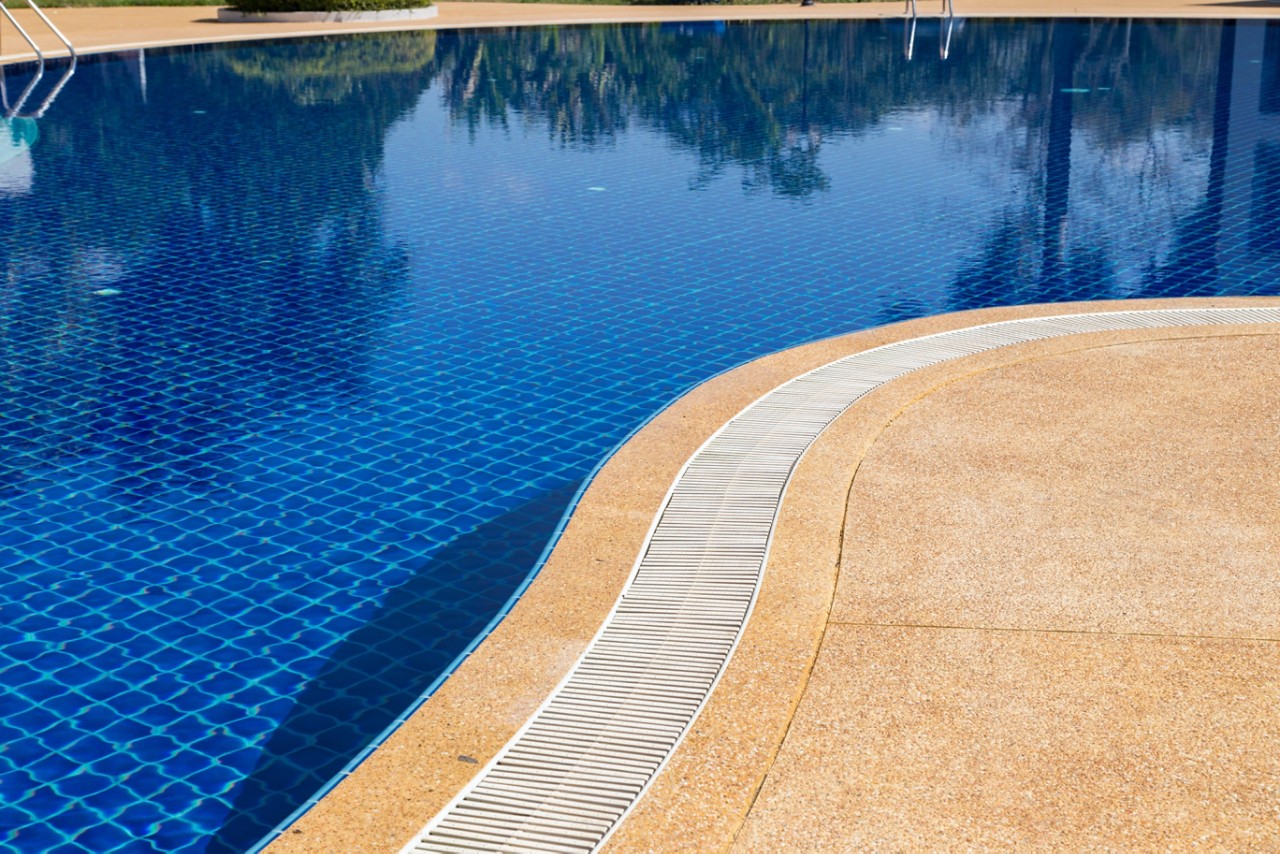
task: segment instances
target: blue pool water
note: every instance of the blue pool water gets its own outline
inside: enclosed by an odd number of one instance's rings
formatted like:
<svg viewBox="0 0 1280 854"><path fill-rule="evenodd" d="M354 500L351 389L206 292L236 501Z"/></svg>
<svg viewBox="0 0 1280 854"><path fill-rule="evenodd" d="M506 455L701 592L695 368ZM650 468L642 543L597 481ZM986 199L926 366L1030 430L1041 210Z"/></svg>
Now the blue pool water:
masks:
<svg viewBox="0 0 1280 854"><path fill-rule="evenodd" d="M0 129L0 669L0 826L16 851L244 851L314 794L437 681L530 576L582 481L616 443L684 390L724 369L787 346L906 318L974 307L1082 299L1280 292L1280 29L1256 22L963 22L940 60L943 30L922 23L907 61L902 21L425 33L91 56L39 119L6 119ZM30 67L6 69L10 104L32 75Z"/></svg>

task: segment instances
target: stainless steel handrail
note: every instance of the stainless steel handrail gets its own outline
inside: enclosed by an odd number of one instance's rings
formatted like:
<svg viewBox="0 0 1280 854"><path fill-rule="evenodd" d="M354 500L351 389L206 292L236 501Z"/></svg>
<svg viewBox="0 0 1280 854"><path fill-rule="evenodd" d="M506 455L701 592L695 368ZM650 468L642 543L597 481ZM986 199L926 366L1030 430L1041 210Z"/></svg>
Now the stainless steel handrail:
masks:
<svg viewBox="0 0 1280 854"><path fill-rule="evenodd" d="M27 4L30 8L45 24L63 44L68 51L74 63L76 56L76 51L71 43L40 8L34 0L26 0Z"/></svg>
<svg viewBox="0 0 1280 854"><path fill-rule="evenodd" d="M76 55L72 54L68 65L59 80L34 112L25 115L26 118L41 118L49 108L76 71L77 59Z"/></svg>
<svg viewBox="0 0 1280 854"><path fill-rule="evenodd" d="M23 90L15 104L10 106L7 93L7 89L3 66L0 66L0 102L3 106L4 118L11 118L18 117L21 110L31 93L42 78L44 71L42 58L36 73Z"/></svg>
<svg viewBox="0 0 1280 854"><path fill-rule="evenodd" d="M942 4L940 18L945 18L946 23L940 27L939 38L939 57L943 62L949 58L951 40L955 24L954 0L941 0ZM904 14L909 20L904 26L904 43L903 47L905 59L909 62L913 59L917 19L918 19L917 0L906 0Z"/></svg>
<svg viewBox="0 0 1280 854"><path fill-rule="evenodd" d="M38 6L34 0L25 0L31 9L67 49L70 59L70 63L57 83L34 112L27 114L21 112L32 92L44 76L45 66L45 55L35 40L19 22L10 9L0 0L0 11L14 27L35 53L38 62L36 72L26 86L15 104L9 105L2 67L0 70L0 102L3 106L5 118L21 117L26 118L41 118L75 72L78 58L74 46Z"/></svg>
<svg viewBox="0 0 1280 854"><path fill-rule="evenodd" d="M0 0L0 11L9 21L28 44L35 52L40 65L40 71L43 71L44 56L38 45L17 20L5 4Z"/></svg>
<svg viewBox="0 0 1280 854"><path fill-rule="evenodd" d="M917 0L906 0L906 6L903 13L914 19L918 16L917 5ZM954 10L954 0L941 0L943 14L953 17L955 13Z"/></svg>
<svg viewBox="0 0 1280 854"><path fill-rule="evenodd" d="M73 45L44 12L34 0L25 0L28 6L65 47L74 63L77 55ZM43 67L44 54L30 34L22 26L4 2L0 0L0 12L5 16L36 54L38 60Z"/></svg>

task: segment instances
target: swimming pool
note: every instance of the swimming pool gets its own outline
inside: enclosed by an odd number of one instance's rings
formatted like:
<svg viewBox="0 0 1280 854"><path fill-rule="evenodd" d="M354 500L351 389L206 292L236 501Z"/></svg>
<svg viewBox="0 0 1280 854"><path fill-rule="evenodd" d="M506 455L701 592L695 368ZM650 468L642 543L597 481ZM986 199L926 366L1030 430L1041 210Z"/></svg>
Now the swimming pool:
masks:
<svg viewBox="0 0 1280 854"><path fill-rule="evenodd" d="M529 576L579 486L609 449L684 389L722 370L781 347L908 317L992 305L1117 297L1280 293L1280 29L1263 23L962 22L940 60L945 30L893 21L570 28L406 34L90 57L41 119L8 123L0 142L0 317L6 404L0 412L0 653L4 658L0 791L8 847L18 850L242 851L296 809L440 678ZM7 70L11 95L31 69Z"/></svg>

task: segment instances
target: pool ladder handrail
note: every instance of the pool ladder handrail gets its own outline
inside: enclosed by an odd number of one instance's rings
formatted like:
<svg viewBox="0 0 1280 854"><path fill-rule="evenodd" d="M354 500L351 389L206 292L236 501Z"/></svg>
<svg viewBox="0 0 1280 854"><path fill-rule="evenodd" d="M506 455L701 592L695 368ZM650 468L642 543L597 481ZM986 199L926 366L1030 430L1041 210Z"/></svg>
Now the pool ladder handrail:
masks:
<svg viewBox="0 0 1280 854"><path fill-rule="evenodd" d="M5 118L41 118L75 72L78 57L73 45L40 8L34 0L26 0L28 6L66 47L71 61L59 81L40 105L32 114L21 114L22 108L33 91L44 75L45 59L44 53L33 38L19 22L4 2L0 0L0 12L4 15L35 53L37 58L37 71L25 88L15 104L10 106L4 81L3 66L0 66L0 101L3 105Z"/></svg>
<svg viewBox="0 0 1280 854"><path fill-rule="evenodd" d="M27 5L31 9L66 48L73 61L76 57L76 52L72 44L41 9L34 0L26 0ZM17 20L4 2L0 0L0 10L34 51L39 62L43 65L44 55L35 41Z"/></svg>
<svg viewBox="0 0 1280 854"><path fill-rule="evenodd" d="M913 20L918 17L917 0L906 0L906 7L903 14L909 15ZM955 13L954 8L954 0L941 0L943 14L949 17L954 17Z"/></svg>
<svg viewBox="0 0 1280 854"><path fill-rule="evenodd" d="M939 56L942 61L946 61L949 57L951 40L954 29L955 19L954 0L942 0L942 15L938 16L946 19L944 30L940 35L939 48ZM914 45L918 15L917 0L906 0L904 15L909 17L909 22L904 29L904 51L905 59L909 62L913 59Z"/></svg>

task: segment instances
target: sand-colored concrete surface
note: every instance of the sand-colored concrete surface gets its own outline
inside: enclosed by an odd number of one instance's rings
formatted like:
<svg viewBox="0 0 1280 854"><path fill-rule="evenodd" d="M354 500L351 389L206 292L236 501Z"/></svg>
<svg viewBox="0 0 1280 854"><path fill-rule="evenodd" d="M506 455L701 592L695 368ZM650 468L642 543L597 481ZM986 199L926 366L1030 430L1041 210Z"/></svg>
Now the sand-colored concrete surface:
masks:
<svg viewBox="0 0 1280 854"><path fill-rule="evenodd" d="M611 460L594 482L546 567L511 615L426 705L379 750L273 845L271 851L391 851L404 844L507 741L568 670L600 624L623 583L663 496L682 463L712 431L759 395L795 375L850 353L906 338L1012 317L1131 308L1280 304L1278 300L1218 299L1044 306L988 310L923 319L812 344L762 359L705 384L671 406ZM666 769L610 843L613 849L703 850L727 847L739 832L800 705L824 633L835 590L847 497L863 457L900 413L952 384L1010 364L1130 342L1277 333L1273 326L1140 331L1076 336L998 350L920 371L873 392L833 425L803 460L785 502L759 603L719 688Z"/></svg>
<svg viewBox="0 0 1280 854"><path fill-rule="evenodd" d="M1276 715L1280 643L1190 638L990 631L836 624L828 629L811 683L777 761L733 848L744 851L853 850L1275 850L1280 844L1280 716Z"/></svg>
<svg viewBox="0 0 1280 854"><path fill-rule="evenodd" d="M870 457L899 420L950 387L981 389L989 372L1058 357L1068 360L1140 341L1163 341L1170 347L1199 344L1199 337L1260 332L1268 343L1276 342L1274 326L1236 329L1164 330L1072 336L997 350L939 365L902 377L868 395L827 429L800 464L779 518L777 535L757 608L720 685L686 739L648 793L610 841L611 850L724 850L738 835L789 729L804 716L793 717L827 626L825 622L803 635L798 625L777 632L775 613L788 611L795 587L804 587L811 598L834 594L837 560L843 588L850 571L839 554L857 533L859 503L850 502ZM961 484L954 499L961 504L980 498L993 484L980 477ZM931 521L900 504L895 506L907 538ZM802 800L789 805L797 828L835 818L806 813ZM847 509L846 523L833 530L814 509ZM1275 408L1278 393L1259 383L1263 407ZM1230 385L1238 370L1250 370L1243 362L1215 380ZM1029 439L1011 427L998 435L1009 442ZM1263 475L1246 472L1237 486L1246 487ZM1177 435L1179 420L1169 420L1164 437ZM985 312L950 319L995 319ZM891 848L911 847L901 839ZM1058 377L1047 394L1066 378ZM783 850L764 845L755 850Z"/></svg>
<svg viewBox="0 0 1280 854"><path fill-rule="evenodd" d="M1280 720L1272 712L1280 694L1280 505L1271 482L1280 468L1280 335L1144 341L1029 358L953 381L920 399L892 421L862 458L848 500L837 595L812 677L777 757L733 847L743 850L895 848L1165 847L1198 842L1212 847L1270 849L1280 844Z"/></svg>
<svg viewBox="0 0 1280 854"><path fill-rule="evenodd" d="M1280 480L1267 474L1280 474L1280 337L1146 342L1024 362L984 373L980 382L957 382L903 413L867 453L850 496L841 578L831 619L837 622L1273 638L1280 628Z"/></svg>
<svg viewBox="0 0 1280 854"><path fill-rule="evenodd" d="M859 19L902 16L906 4L897 2L830 3L801 8L800 4L734 5L584 5L546 3L449 2L445 0L436 18L406 26L402 23L328 24L221 23L216 20L216 6L85 8L48 9L48 14L78 49L84 52L116 51L143 47L373 31L688 20L758 20ZM966 17L1072 17L1255 18L1280 17L1280 1L1258 0L999 0L960 0L957 13ZM6 21L0 28L0 63L28 59L34 56ZM17 9L18 18L49 55L66 54L59 43L26 9ZM918 0L921 14L937 14L941 6L933 0Z"/></svg>

